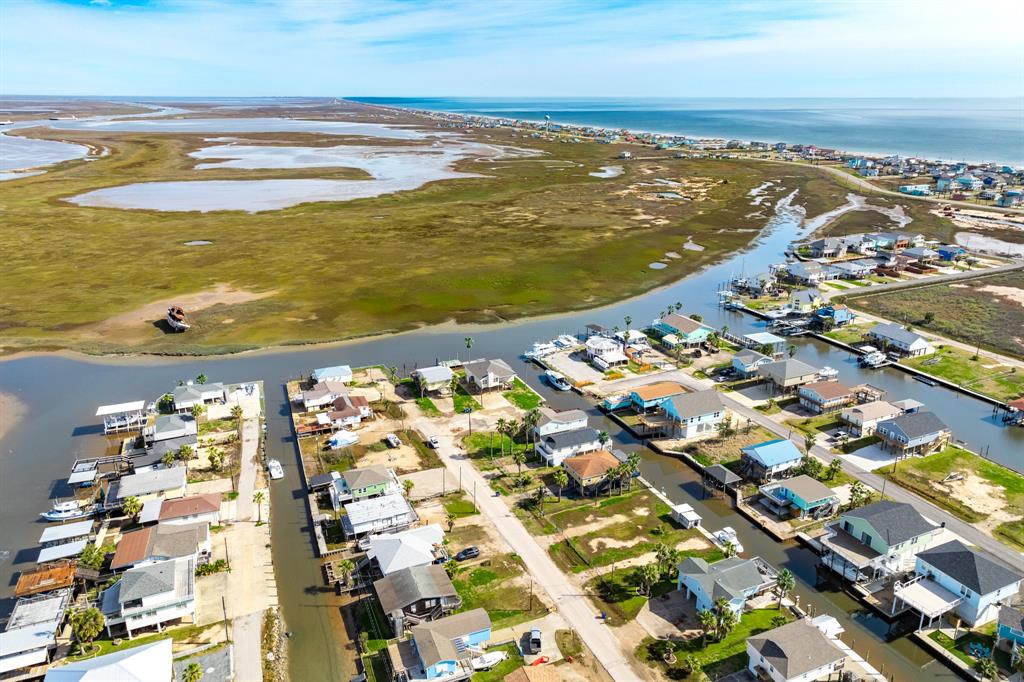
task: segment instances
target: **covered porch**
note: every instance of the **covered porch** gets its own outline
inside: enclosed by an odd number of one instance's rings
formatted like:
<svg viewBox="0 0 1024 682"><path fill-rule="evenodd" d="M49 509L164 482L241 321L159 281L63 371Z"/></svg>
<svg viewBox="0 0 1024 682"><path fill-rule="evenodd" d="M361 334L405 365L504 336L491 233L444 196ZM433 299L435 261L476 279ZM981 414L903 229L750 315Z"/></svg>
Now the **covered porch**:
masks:
<svg viewBox="0 0 1024 682"><path fill-rule="evenodd" d="M906 582L898 582L894 585L892 615L897 612L901 604L920 613L919 630L933 625L934 621L954 609L963 601L962 597L951 592L935 582L919 575Z"/></svg>

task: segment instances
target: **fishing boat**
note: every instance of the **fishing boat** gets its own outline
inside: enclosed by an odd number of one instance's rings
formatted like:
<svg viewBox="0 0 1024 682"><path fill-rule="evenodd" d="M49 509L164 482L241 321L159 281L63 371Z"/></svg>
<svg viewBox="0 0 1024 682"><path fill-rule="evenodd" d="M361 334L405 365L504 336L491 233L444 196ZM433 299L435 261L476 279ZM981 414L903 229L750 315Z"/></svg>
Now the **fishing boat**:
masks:
<svg viewBox="0 0 1024 682"><path fill-rule="evenodd" d="M561 391L566 391L570 389L571 385L565 377L565 376L560 373L550 370L543 373L543 376L546 382L555 389Z"/></svg>
<svg viewBox="0 0 1024 682"><path fill-rule="evenodd" d="M270 459L267 463L267 467L270 478L273 480L283 479L284 475L283 467L279 461L275 459Z"/></svg>
<svg viewBox="0 0 1024 682"><path fill-rule="evenodd" d="M718 531L713 532L712 537L723 547L727 544L731 545L737 554L743 553L743 546L739 541L736 532L733 528L727 526Z"/></svg>
<svg viewBox="0 0 1024 682"><path fill-rule="evenodd" d="M860 349L866 353L857 360L862 365L868 367L878 367L886 363L888 359L884 353L871 346L865 346Z"/></svg>
<svg viewBox="0 0 1024 682"><path fill-rule="evenodd" d="M508 652L504 651L496 651L492 652L487 652L470 660L470 665L474 671L486 671L491 669L508 658Z"/></svg>
<svg viewBox="0 0 1024 682"><path fill-rule="evenodd" d="M819 370L818 374L821 380L830 380L834 379L838 377L839 371L829 366L825 366Z"/></svg>
<svg viewBox="0 0 1024 682"><path fill-rule="evenodd" d="M579 339L567 334L562 334L555 339L554 343L562 348L570 348L579 345Z"/></svg>
<svg viewBox="0 0 1024 682"><path fill-rule="evenodd" d="M55 502L49 511L40 514L46 521L63 521L84 519L93 515L97 512L94 507L83 507L75 500L62 501Z"/></svg>
<svg viewBox="0 0 1024 682"><path fill-rule="evenodd" d="M524 352L524 357L531 359L544 357L557 351L558 347L554 344L549 342L547 343L534 343L530 351Z"/></svg>
<svg viewBox="0 0 1024 682"><path fill-rule="evenodd" d="M167 313L166 320L170 327L176 331L184 331L189 329L190 327L183 309L179 306L172 306L168 308Z"/></svg>

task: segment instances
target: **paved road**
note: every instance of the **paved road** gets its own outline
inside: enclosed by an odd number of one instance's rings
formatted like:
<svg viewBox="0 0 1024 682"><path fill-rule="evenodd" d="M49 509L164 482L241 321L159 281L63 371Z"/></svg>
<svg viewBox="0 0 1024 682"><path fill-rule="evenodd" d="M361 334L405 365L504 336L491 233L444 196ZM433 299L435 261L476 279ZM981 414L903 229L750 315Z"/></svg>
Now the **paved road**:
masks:
<svg viewBox="0 0 1024 682"><path fill-rule="evenodd" d="M1020 566L1023 556L975 527L911 492L877 475L859 468L843 459L844 470L878 492L884 489L887 496L897 501L911 504L923 515L936 522L941 523L968 542L981 548L1010 566ZM802 448L804 444L803 434L777 422L760 412L730 397L728 393L721 393L722 401L737 417L748 419L782 438L789 438L793 434L792 440ZM712 387L714 382L698 379L680 370L626 382L616 382L616 386L633 387L656 381L675 381L693 390L700 390ZM812 453L827 464L838 455L823 447L817 445L812 448Z"/></svg>
<svg viewBox="0 0 1024 682"><path fill-rule="evenodd" d="M262 682L263 678L261 647L262 612L256 612L235 618L232 622L232 633L235 675L235 679L241 682Z"/></svg>
<svg viewBox="0 0 1024 682"><path fill-rule="evenodd" d="M252 499L255 488L259 463L258 456L258 448L260 437L258 416L244 419L242 426L241 439L240 469L238 485L238 496L236 500L236 523L252 524L257 518L256 507ZM234 645L236 680L248 682L262 682L261 638L262 610L249 613L232 619L232 638ZM240 569L247 571L257 568L251 564L252 557L247 557L241 562ZM244 550L252 550L251 546L237 549L235 554L239 555ZM248 584L240 578L239 584Z"/></svg>
<svg viewBox="0 0 1024 682"><path fill-rule="evenodd" d="M560 614L579 635L613 679L619 682L638 682L643 679L631 666L634 653L623 651L621 643L601 620L589 599L570 583L567 578L509 509L501 498L495 497L487 482L463 453L454 444L453 437L442 427L428 420L420 420L413 425L426 436L437 435L440 441L438 453L445 466L457 477L461 473L464 489L472 493L475 484L477 507L491 520L510 547L521 556L532 577L556 605Z"/></svg>
<svg viewBox="0 0 1024 682"><path fill-rule="evenodd" d="M254 491L259 464L257 459L259 440L259 419L254 417L243 420L241 438L240 471L238 485L238 496L236 500L236 521L251 521L256 519L256 509L252 498Z"/></svg>

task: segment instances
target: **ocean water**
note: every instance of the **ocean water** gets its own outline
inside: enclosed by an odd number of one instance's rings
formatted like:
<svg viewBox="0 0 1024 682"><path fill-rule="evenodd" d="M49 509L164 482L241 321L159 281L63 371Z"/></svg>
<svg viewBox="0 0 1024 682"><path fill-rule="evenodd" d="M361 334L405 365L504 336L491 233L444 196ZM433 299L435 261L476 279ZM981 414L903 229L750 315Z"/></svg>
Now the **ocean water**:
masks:
<svg viewBox="0 0 1024 682"><path fill-rule="evenodd" d="M348 98L357 101L432 110L543 121L545 115L558 122L707 137L809 144L863 153L895 154L959 161L990 161L1024 166L1024 98L925 98L848 99L844 98L639 98L635 99L613 98L574 99L566 98L520 99L512 98Z"/></svg>

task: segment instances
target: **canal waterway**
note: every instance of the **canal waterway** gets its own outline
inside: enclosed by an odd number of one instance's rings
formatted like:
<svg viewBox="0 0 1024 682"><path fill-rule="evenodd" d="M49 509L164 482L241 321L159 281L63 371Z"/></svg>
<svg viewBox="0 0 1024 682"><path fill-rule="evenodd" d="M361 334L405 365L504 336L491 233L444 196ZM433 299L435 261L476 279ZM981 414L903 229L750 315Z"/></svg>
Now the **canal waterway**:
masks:
<svg viewBox="0 0 1024 682"><path fill-rule="evenodd" d="M323 590L321 574L313 555L298 462L283 385L286 381L320 366L386 364L406 370L465 353L464 337L474 337L473 357L504 357L556 406L583 399L549 391L536 380L536 370L516 357L534 342L582 330L587 322L621 326L627 314L638 327L678 300L686 313L701 313L708 323L739 333L763 328L763 322L718 308L714 291L733 275L760 272L779 259L788 243L804 234L801 212L782 201L758 242L750 249L671 286L602 309L499 326L433 329L340 345L278 350L215 358L171 358L91 359L53 355L24 356L0 363L0 390L25 404L26 414L0 442L0 573L4 597L10 597L17 572L34 566L41 529L37 514L48 508L52 499L70 494L64 483L74 458L99 454L107 445L94 415L96 406L136 399L152 400L181 381L203 373L215 382L265 381L268 423L267 451L283 463L287 477L271 485L274 562L282 608L289 632L290 671L294 680L344 679L350 671L347 654L336 647L337 628L341 627L336 604ZM899 679L922 679L921 666L931 660L905 639L883 647L884 624L841 593L814 591L814 556L794 544L776 544L717 501L706 504L694 499L696 476L677 461L645 452L643 474L675 500L693 502L712 529L725 525L736 527L747 552L792 570L800 580L801 601L841 619L856 647ZM835 366L844 382L869 382L888 391L891 398L912 397L922 401L952 427L955 436L999 462L1024 470L1024 429L1009 429L991 417L991 406L940 388L930 388L895 370L861 370L847 353L817 341L797 340L798 357L817 366ZM622 446L634 449L638 446L608 422L601 424ZM946 670L937 664L928 664L926 679L946 679Z"/></svg>

